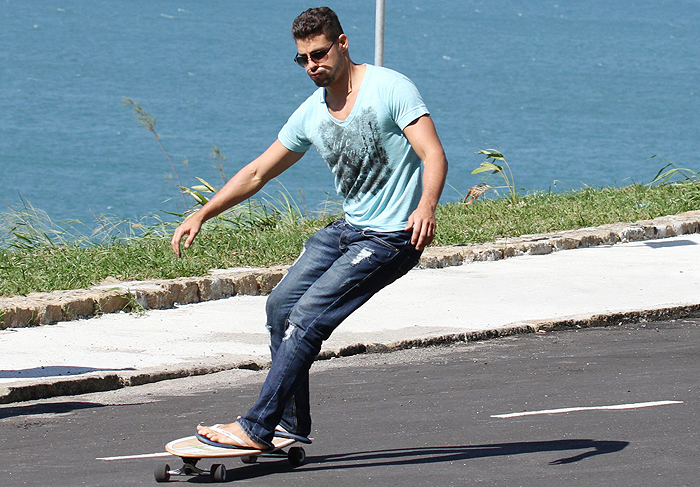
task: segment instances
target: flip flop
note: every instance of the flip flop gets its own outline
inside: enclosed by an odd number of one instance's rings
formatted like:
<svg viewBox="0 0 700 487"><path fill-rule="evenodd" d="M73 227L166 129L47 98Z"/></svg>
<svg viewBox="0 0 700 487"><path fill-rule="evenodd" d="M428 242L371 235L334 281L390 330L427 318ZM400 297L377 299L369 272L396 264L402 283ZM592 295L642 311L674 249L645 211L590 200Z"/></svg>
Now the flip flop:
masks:
<svg viewBox="0 0 700 487"><path fill-rule="evenodd" d="M244 440L233 434L221 428L222 424L216 424L209 427L209 429L238 443L238 445L231 444L227 444L216 442L198 433L195 433L196 438L201 442L213 446L221 448L232 449L245 450L260 451L260 449L246 444Z"/></svg>
<svg viewBox="0 0 700 487"><path fill-rule="evenodd" d="M312 440L306 437L289 432L280 425L275 428L274 435L275 437L293 439L298 442L306 444L311 444Z"/></svg>

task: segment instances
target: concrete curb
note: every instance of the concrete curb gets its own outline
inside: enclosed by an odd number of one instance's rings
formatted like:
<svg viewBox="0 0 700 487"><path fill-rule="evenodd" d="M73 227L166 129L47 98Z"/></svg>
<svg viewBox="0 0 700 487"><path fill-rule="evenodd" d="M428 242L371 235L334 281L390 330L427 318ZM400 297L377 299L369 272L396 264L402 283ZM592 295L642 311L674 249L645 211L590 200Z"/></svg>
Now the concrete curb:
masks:
<svg viewBox="0 0 700 487"><path fill-rule="evenodd" d="M617 326L630 323L662 321L687 318L700 316L700 304L584 316L576 316L557 320L531 321L510 324L500 328L412 339L385 343L358 343L333 350L325 350L318 355L316 360L325 360L368 353L383 353L414 348L421 348L458 343L476 342L517 335L599 327ZM39 380L25 385L0 387L0 404L5 404L43 399L54 397L107 391L168 380L209 374L230 370L262 370L269 367L270 360L250 360L229 364L224 364L181 366L175 365L146 369L136 372L98 374L68 378L62 378L52 381Z"/></svg>
<svg viewBox="0 0 700 487"><path fill-rule="evenodd" d="M700 209L676 215L659 217L651 220L644 220L633 223L624 222L580 229L500 239L492 243L445 247L429 248L423 254L419 267L424 268L441 268L483 261L492 261L524 255L546 255L557 251L654 239L673 237L687 234L700 233Z"/></svg>
<svg viewBox="0 0 700 487"><path fill-rule="evenodd" d="M108 282L86 290L57 291L48 293L33 293L25 297L0 298L0 329L35 326L98 316L109 313L172 308L178 305L208 301L238 295L267 295L281 279L286 271L285 267L265 268L244 268L213 271L209 276L147 281L116 282Z"/></svg>
<svg viewBox="0 0 700 487"><path fill-rule="evenodd" d="M269 362L245 361L229 364L205 365L174 365L149 368L134 372L118 373L92 374L84 376L64 377L53 380L38 380L17 386L0 386L0 404L6 404L65 396L108 391L174 379L210 374L234 369L245 370L260 370L269 366Z"/></svg>
<svg viewBox="0 0 700 487"><path fill-rule="evenodd" d="M161 280L105 283L87 290L58 291L49 293L34 293L24 297L0 298L0 329L34 326L91 317L113 312L171 308L179 305L225 298L237 295L264 295L269 293L285 274L286 267L266 268L244 268L212 271L209 276ZM544 255L563 250L669 237L700 232L700 210L631 223L618 223L589 228L501 239L493 243L443 247L432 247L426 250L420 261L419 268L441 268L483 261L493 261L523 255Z"/></svg>

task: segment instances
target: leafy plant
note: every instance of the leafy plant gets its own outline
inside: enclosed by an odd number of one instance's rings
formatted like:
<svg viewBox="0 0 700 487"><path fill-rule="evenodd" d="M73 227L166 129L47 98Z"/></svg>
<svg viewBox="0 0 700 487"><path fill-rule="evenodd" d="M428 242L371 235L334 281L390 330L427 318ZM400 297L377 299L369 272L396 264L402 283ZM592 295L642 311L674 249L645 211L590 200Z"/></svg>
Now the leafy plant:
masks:
<svg viewBox="0 0 700 487"><path fill-rule="evenodd" d="M263 227L282 225L288 227L297 225L305 216L299 206L281 182L274 180L282 186L282 190L278 191L278 196L273 196L265 192L265 196L261 201L250 199L244 203L233 208L218 217L220 221L226 222L237 227L248 227L252 226ZM196 179L202 184L189 187L182 187L183 191L194 199L197 205L204 206L209 200L211 195L215 194L218 190L204 179L197 177Z"/></svg>
<svg viewBox="0 0 700 487"><path fill-rule="evenodd" d="M507 188L509 194L508 199L512 205L518 204L518 198L516 193L514 177L511 168L503 155L500 151L493 149L479 150L476 154L482 154L486 156L486 160L477 168L472 171L472 174L478 174L491 171L491 175L499 175L504 179L505 186L492 187L488 185L481 185L471 188L470 191L473 195L471 200L464 199L466 204L477 198L487 190L492 189L497 192L498 189ZM496 161L502 161L503 165L497 164ZM467 198L471 195L468 193Z"/></svg>
<svg viewBox="0 0 700 487"><path fill-rule="evenodd" d="M203 193L214 194L217 190L213 186L203 179L198 177L194 177L202 184L189 187L180 187L183 193L190 195L195 201L198 205L203 206L209 201L210 197L204 195Z"/></svg>
<svg viewBox="0 0 700 487"><path fill-rule="evenodd" d="M662 162L663 165L652 180L647 186L672 185L683 188L682 199L694 205L700 204L700 173L692 169L685 167L680 167L674 163L664 159ZM649 159L653 159L657 156L653 156Z"/></svg>
<svg viewBox="0 0 700 487"><path fill-rule="evenodd" d="M656 184L664 184L669 182L673 182L673 179L679 177L681 182L689 182L700 183L700 174L692 169L680 167L672 162L663 160L664 164L649 184L650 186ZM653 156L649 159L653 159L657 156Z"/></svg>

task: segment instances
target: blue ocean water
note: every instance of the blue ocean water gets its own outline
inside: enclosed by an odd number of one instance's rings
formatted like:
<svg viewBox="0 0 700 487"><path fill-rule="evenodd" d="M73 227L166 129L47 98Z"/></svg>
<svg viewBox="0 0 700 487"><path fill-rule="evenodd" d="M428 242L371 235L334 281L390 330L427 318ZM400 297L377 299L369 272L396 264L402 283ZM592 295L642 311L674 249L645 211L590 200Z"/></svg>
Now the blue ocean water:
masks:
<svg viewBox="0 0 700 487"><path fill-rule="evenodd" d="M316 87L291 60L296 51L289 31L292 18L311 5L300 1L226 0L0 0L0 204L18 206L23 197L55 219L75 218L90 222L95 214L112 214L119 218L138 218L164 210L177 211L183 206L169 166L156 141L121 100L126 96L139 102L156 120L162 143L172 157L184 185L197 184L196 175L220 187L222 180L211 153L216 144L225 155L224 172L230 176L271 144L286 118ZM483 148L498 148L507 156L520 191L555 190L649 182L663 158L697 169L700 135L700 0L575 1L453 0L387 0L385 65L406 74L415 82L429 106L451 164L443 201L455 200L481 179L469 173L484 159L474 153ZM296 199L312 210L333 194L332 176L314 150L278 179ZM350 52L355 62L373 62L375 1L359 0L330 5L337 11L351 42ZM283 186L272 184L272 194Z"/></svg>

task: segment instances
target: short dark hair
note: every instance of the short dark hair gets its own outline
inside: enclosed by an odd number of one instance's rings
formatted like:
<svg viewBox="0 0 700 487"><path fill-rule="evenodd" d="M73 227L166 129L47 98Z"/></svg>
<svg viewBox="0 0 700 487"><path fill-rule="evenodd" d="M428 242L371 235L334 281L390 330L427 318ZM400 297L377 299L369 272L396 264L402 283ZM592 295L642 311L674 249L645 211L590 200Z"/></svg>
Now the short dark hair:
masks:
<svg viewBox="0 0 700 487"><path fill-rule="evenodd" d="M328 40L336 40L340 35L344 33L338 18L334 11L328 7L318 7L316 8L311 8L301 13L294 21L292 25L292 34L295 39L305 39L309 37L324 34Z"/></svg>

